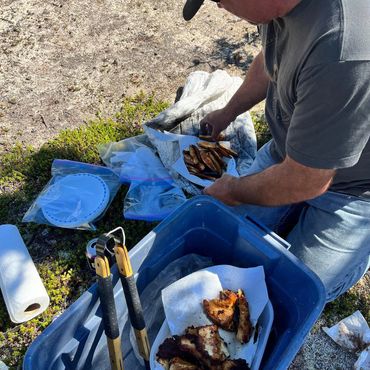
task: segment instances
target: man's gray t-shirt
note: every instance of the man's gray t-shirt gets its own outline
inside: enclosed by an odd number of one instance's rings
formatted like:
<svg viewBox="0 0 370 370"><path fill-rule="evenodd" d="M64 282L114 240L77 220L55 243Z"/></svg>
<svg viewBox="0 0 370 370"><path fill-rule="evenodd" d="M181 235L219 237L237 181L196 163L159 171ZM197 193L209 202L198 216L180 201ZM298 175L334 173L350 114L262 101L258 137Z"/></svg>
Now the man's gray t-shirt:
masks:
<svg viewBox="0 0 370 370"><path fill-rule="evenodd" d="M325 169L338 169L330 190L362 196L370 199L370 9L370 0L302 0L290 13L261 27L266 70L271 79L266 97L266 117L274 140L271 153L276 160L282 161L287 155L297 162L310 167Z"/></svg>

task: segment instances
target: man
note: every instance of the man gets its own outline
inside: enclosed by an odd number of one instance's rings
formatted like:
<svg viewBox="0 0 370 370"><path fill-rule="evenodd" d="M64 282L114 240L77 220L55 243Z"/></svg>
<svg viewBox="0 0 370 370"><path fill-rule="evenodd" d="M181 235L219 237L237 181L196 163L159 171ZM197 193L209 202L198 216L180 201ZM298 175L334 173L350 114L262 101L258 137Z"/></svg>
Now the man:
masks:
<svg viewBox="0 0 370 370"><path fill-rule="evenodd" d="M368 24L370 17L370 1L366 0L220 0L216 5L260 27L263 50L254 60L242 85L224 108L211 113L202 120L201 125L209 130L214 138L240 114L266 98L265 114L273 139L260 150L247 175L238 178L225 175L203 191L229 205L245 205L246 209L278 233L283 231L293 253L318 274L326 288L328 301L333 300L356 283L368 269L370 249L370 30ZM188 0L184 8L184 19L191 19L204 0ZM292 224L289 230L283 229Z"/></svg>

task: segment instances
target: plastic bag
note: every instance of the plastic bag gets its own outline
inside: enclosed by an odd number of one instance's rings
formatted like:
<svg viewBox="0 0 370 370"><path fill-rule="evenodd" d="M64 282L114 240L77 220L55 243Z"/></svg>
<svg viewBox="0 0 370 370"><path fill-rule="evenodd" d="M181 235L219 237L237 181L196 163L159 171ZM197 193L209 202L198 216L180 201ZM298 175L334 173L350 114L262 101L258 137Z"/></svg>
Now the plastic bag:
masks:
<svg viewBox="0 0 370 370"><path fill-rule="evenodd" d="M172 181L172 177L159 158L149 147L140 147L133 153L120 153L115 156L119 158L122 158L123 162L120 173L120 182L146 182L155 184L163 182L168 183Z"/></svg>
<svg viewBox="0 0 370 370"><path fill-rule="evenodd" d="M140 147L133 153L123 153L129 161L122 165L119 179L123 182L132 182L124 200L124 217L128 219L134 219L150 221L161 221L187 200L182 190L176 185L168 171L152 150L147 147Z"/></svg>
<svg viewBox="0 0 370 370"><path fill-rule="evenodd" d="M110 169L105 167L78 162L67 160L57 159L53 161L51 170L52 178L44 188L23 217L23 222L31 222L72 229L92 230L96 230L94 223L102 217L114 198L120 186L119 177Z"/></svg>
<svg viewBox="0 0 370 370"><path fill-rule="evenodd" d="M136 152L137 149L142 148L148 148L154 150L154 148L146 135L144 134L122 140L118 142L113 142L105 144L98 145L99 154L101 158L105 165L109 167L118 175L120 174L122 166L128 163L132 154Z"/></svg>
<svg viewBox="0 0 370 370"><path fill-rule="evenodd" d="M132 182L124 201L124 217L127 219L133 219L151 221L159 221L165 218L186 201L186 197L180 188L172 180L166 181L136 181Z"/></svg>
<svg viewBox="0 0 370 370"><path fill-rule="evenodd" d="M200 131L200 122L208 113L224 107L242 84L242 78L229 76L225 71L217 70L211 73L197 71L190 74L185 83L182 95L178 101L153 119L145 123L144 127L164 131L162 138L166 136L168 131L175 134L198 136ZM225 139L238 154L236 161L236 169L240 175L245 174L255 158L257 149L256 136L253 123L249 112L245 112L237 117L224 131ZM169 139L165 140L156 140L156 137L150 134L150 130L145 130L152 144L157 150L164 166L170 171L176 183L188 194L197 195L201 194L200 189L187 179L171 169L180 156L179 147L177 142Z"/></svg>
<svg viewBox="0 0 370 370"><path fill-rule="evenodd" d="M127 139L117 143L111 143L99 147L100 156L107 165L112 167L116 174L118 174L121 183L130 183L131 185L124 200L123 211L125 219L132 219L150 221L161 221L187 200L182 190L177 186L169 172L156 154L146 135L141 135L136 137Z"/></svg>
<svg viewBox="0 0 370 370"><path fill-rule="evenodd" d="M242 79L238 77L232 77L225 71L221 70L217 70L211 73L203 71L197 71L190 73L183 88L182 95L178 101L167 109L160 113L153 119L145 124L153 129L170 130L181 120L192 115L197 111L203 109L206 105L215 101L224 95L230 88L235 92L242 82ZM233 86L236 82L237 86Z"/></svg>

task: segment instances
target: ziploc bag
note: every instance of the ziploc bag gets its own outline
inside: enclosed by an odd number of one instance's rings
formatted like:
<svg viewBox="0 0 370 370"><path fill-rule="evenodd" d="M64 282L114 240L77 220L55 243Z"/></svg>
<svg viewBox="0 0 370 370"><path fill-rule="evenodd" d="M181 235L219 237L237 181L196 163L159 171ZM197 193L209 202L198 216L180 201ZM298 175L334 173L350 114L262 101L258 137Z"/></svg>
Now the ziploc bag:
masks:
<svg viewBox="0 0 370 370"><path fill-rule="evenodd" d="M123 153L130 158L121 168L120 177L120 182L132 182L124 201L124 217L128 219L134 219L150 221L160 221L166 217L187 200L182 190L176 185L171 176L160 160L151 149L144 147L138 149L133 153Z"/></svg>
<svg viewBox="0 0 370 370"><path fill-rule="evenodd" d="M126 219L132 219L150 221L161 221L186 201L185 195L179 186L176 184L171 175L155 152L155 149L146 135L140 135L135 137L126 139L116 143L105 144L98 147L100 156L106 165L111 167L114 172L118 175L121 183L129 183L130 187L125 197L123 207L123 214Z"/></svg>
<svg viewBox="0 0 370 370"><path fill-rule="evenodd" d="M124 217L127 219L133 219L149 221L159 221L165 218L186 201L186 197L180 188L171 180L169 181L136 181L132 182L124 201Z"/></svg>
<svg viewBox="0 0 370 370"><path fill-rule="evenodd" d="M121 153L116 155L118 158L122 156L124 159L124 163L121 168L120 175L120 181L124 183L136 182L137 183L143 182L160 185L162 182L167 183L173 182L170 174L161 161L149 147L140 147L133 153Z"/></svg>
<svg viewBox="0 0 370 370"><path fill-rule="evenodd" d="M140 148L149 148L154 150L154 148L146 135L144 134L133 137L127 138L118 142L112 142L98 145L99 154L102 160L106 166L110 168L118 175L120 174L123 165L127 165L130 161L130 156L135 153L136 150Z"/></svg>
<svg viewBox="0 0 370 370"><path fill-rule="evenodd" d="M119 177L110 169L105 167L73 161L57 159L53 161L51 169L52 178L44 188L23 217L23 222L31 222L72 229L92 230L96 230L94 223L102 217L114 198L120 186Z"/></svg>

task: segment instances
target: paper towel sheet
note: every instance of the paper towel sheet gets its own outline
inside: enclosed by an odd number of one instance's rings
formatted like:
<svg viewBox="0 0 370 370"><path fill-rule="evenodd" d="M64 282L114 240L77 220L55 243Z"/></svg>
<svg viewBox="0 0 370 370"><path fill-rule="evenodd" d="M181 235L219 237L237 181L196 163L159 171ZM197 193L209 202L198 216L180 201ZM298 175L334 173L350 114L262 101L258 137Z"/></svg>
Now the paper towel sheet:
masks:
<svg viewBox="0 0 370 370"><path fill-rule="evenodd" d="M251 323L255 326L259 317L269 300L265 280L264 271L262 266L254 268L239 268L227 265L217 265L194 273L185 277L162 290L162 299L168 326L172 335L182 335L188 326L196 326L213 324L204 314L202 305L203 299L213 299L219 297L219 292L223 289L228 289L236 291L241 288L245 294L249 304ZM220 334L227 344L230 355L230 358L244 358L250 364L251 364L259 342L253 343L253 334L251 339L247 344L241 345L236 339L235 334L219 329ZM159 364L156 368L160 369L162 368Z"/></svg>
<svg viewBox="0 0 370 370"><path fill-rule="evenodd" d="M351 315L342 320L337 324L329 328L323 327L324 332L334 340L337 344L346 349L359 354L359 357L354 366L354 370L366 370L370 369L370 328L360 311L356 311Z"/></svg>

